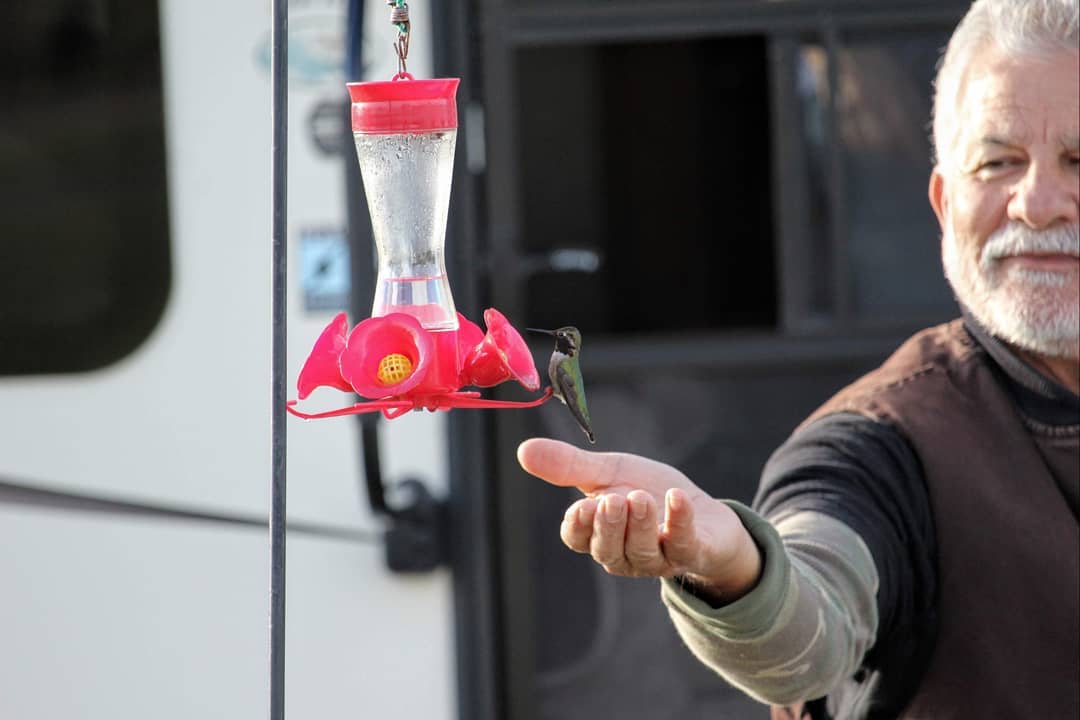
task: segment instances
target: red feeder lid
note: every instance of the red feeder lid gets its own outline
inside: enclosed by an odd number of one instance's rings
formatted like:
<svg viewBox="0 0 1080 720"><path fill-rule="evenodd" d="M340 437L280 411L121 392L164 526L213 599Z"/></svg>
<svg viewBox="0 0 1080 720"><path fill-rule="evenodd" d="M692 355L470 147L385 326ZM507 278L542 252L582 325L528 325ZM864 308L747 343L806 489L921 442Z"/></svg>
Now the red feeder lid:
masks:
<svg viewBox="0 0 1080 720"><path fill-rule="evenodd" d="M412 80L408 75L399 79L388 81L363 82L347 84L352 104L351 108L352 128L355 133L384 134L457 129L456 91L461 79L456 78Z"/></svg>

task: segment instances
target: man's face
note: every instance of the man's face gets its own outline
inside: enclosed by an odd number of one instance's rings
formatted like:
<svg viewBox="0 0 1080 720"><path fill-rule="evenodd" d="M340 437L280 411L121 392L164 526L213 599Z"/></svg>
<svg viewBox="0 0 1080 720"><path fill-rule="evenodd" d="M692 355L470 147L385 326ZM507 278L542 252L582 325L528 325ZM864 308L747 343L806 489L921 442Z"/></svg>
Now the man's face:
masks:
<svg viewBox="0 0 1080 720"><path fill-rule="evenodd" d="M930 199L943 230L942 247L946 274L959 300L994 334L1025 350L1052 357L1080 358L1080 101L1080 55L1065 51L1043 58L1011 58L989 48L977 56L969 69L955 116L956 140L930 178Z"/></svg>

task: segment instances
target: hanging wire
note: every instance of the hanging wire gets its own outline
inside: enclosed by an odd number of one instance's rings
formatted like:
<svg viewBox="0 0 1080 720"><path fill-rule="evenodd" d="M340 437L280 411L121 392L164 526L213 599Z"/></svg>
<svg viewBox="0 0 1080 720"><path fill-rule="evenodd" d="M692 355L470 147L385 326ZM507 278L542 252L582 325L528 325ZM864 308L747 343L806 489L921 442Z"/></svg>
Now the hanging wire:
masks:
<svg viewBox="0 0 1080 720"><path fill-rule="evenodd" d="M403 0L387 0L387 4L391 7L391 15L390 22L398 28L398 36L394 44L394 48L398 59L398 72L394 79L411 78L407 71L406 62L408 54L411 25L409 17L408 4Z"/></svg>

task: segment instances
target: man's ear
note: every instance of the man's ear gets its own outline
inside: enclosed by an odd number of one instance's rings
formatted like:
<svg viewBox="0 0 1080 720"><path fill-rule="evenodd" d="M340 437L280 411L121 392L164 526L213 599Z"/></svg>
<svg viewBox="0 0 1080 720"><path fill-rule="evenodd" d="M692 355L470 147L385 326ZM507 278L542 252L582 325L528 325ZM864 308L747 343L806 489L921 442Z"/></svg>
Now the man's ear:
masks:
<svg viewBox="0 0 1080 720"><path fill-rule="evenodd" d="M948 210L948 202L945 190L945 177L939 166L935 166L930 177L928 193L930 203L938 220L943 235L946 229Z"/></svg>

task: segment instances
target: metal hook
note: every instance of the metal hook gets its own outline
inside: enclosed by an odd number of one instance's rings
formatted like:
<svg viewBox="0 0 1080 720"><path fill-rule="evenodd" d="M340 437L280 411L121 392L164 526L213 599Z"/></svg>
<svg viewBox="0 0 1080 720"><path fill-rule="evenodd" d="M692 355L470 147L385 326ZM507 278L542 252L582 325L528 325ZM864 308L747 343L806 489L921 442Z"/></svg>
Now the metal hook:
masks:
<svg viewBox="0 0 1080 720"><path fill-rule="evenodd" d="M408 29L406 32L400 34L394 45L395 52L398 59L398 76L402 76L407 74L406 60L408 55L409 37Z"/></svg>
<svg viewBox="0 0 1080 720"><path fill-rule="evenodd" d="M394 47L398 60L398 71L397 78L403 77L407 75L406 61L408 53L411 24L409 19L408 4L402 0L388 0L387 4L391 6L391 23L397 26L399 31L398 39L394 42Z"/></svg>

